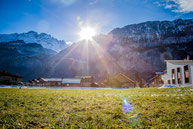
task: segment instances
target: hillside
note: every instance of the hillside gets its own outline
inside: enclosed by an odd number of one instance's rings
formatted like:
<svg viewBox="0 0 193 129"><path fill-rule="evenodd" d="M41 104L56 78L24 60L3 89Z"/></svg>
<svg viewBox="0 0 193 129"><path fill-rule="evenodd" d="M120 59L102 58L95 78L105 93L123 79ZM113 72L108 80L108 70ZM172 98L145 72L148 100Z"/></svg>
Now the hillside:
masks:
<svg viewBox="0 0 193 129"><path fill-rule="evenodd" d="M0 70L5 70L9 72L18 74L24 76L24 81L26 81L30 79L39 77L44 75L45 72L47 68L46 62L54 55L56 54L56 52L52 50L44 48L39 44L35 43L26 43L22 40L16 40L18 41L2 42L0 44Z"/></svg>
<svg viewBox="0 0 193 129"><path fill-rule="evenodd" d="M192 60L193 56L193 20L185 20L179 19L172 21L156 21L140 23L140 24L129 25L122 28L118 28L113 30L106 35L99 35L94 37L94 41L92 43L88 43L85 41L79 42L70 47L66 50L61 51L60 53L56 55L56 58L76 60L76 65L79 66L84 65L83 69L87 70L88 74L94 76L100 80L100 78L105 79L107 74L114 75L118 73L123 72L130 76L133 80L137 72L142 79L147 80L153 76L155 72L160 71L164 71L166 66L164 60L167 59L185 59L188 55ZM89 56L88 64L82 64L81 60L86 62L86 59L80 58L82 53L86 58L86 49L84 49L85 44L88 44L88 58ZM73 67L70 65L65 65L65 70L70 68L75 69L78 67ZM61 68L65 61L63 59L63 63L57 63L57 68L58 70L61 64ZM100 59L96 55L96 51L98 51L100 55ZM80 74L80 70L75 72L76 74ZM89 69L85 69L87 65ZM90 62L95 61L94 64Z"/></svg>
<svg viewBox="0 0 193 129"><path fill-rule="evenodd" d="M30 52L27 38L24 40L19 40L23 43L22 47L17 48L17 52L8 49L2 48L3 42L1 44L1 50L0 54L3 60L1 62L0 68L26 76L25 80L43 76L44 77L73 77L77 75L92 75L98 81L105 79L108 75L112 76L118 73L125 73L133 79L137 73L144 81L146 81L153 76L155 72L164 71L166 66L164 60L167 59L184 59L188 56L193 60L193 19L187 20L178 19L173 21L150 21L142 23L130 25L120 28L114 29L106 35L99 35L95 36L93 41L87 41L83 40L75 43L74 44L64 49L57 53L47 48L52 48L51 46L59 47L61 42L56 42L52 40L45 41L44 43L51 43L50 47L44 47L44 45L37 45L41 43L33 36L38 35L34 32L28 32L29 37L33 47L32 52ZM18 41L19 38L18 34L13 34L9 35L0 35L0 41L6 40L8 44L9 37L13 37L10 40ZM27 34L19 34L23 36ZM37 36L43 35L41 33ZM4 67L8 65L10 67ZM62 42L63 46L64 42Z"/></svg>

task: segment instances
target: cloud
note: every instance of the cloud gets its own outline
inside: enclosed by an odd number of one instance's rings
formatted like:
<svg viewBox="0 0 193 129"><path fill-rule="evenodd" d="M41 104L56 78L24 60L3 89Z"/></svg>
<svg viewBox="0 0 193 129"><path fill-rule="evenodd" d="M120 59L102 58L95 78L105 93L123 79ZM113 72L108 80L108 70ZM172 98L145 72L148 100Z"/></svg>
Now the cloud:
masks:
<svg viewBox="0 0 193 129"><path fill-rule="evenodd" d="M173 5L169 4L164 6L166 7L164 8L168 9L173 8Z"/></svg>
<svg viewBox="0 0 193 129"><path fill-rule="evenodd" d="M51 2L58 3L58 2L64 5L68 6L73 4L78 0L50 0Z"/></svg>
<svg viewBox="0 0 193 129"><path fill-rule="evenodd" d="M176 11L183 12L193 12L193 0L178 0L177 3L179 5L179 9Z"/></svg>
<svg viewBox="0 0 193 129"><path fill-rule="evenodd" d="M99 1L97 0L93 0L95 1L91 1L89 4L89 5L93 5L97 3Z"/></svg>
<svg viewBox="0 0 193 129"><path fill-rule="evenodd" d="M167 9L170 9L174 12L186 13L193 12L193 0L164 0L160 1L158 2L159 1L153 2L159 6L163 6Z"/></svg>

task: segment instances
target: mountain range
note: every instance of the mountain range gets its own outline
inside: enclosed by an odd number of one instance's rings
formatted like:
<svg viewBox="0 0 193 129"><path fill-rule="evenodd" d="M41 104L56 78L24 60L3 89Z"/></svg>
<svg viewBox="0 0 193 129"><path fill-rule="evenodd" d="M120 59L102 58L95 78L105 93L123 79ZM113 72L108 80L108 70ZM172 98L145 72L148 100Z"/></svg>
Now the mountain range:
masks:
<svg viewBox="0 0 193 129"><path fill-rule="evenodd" d="M68 46L65 42L66 41L60 40L58 40L50 35L45 33L42 33L38 34L38 33L34 31L30 31L26 33L17 34L19 33L9 34L0 34L0 42L6 42L11 41L22 40L26 43L36 43L40 44L45 48L51 49L57 52L61 51L62 50Z"/></svg>
<svg viewBox="0 0 193 129"><path fill-rule="evenodd" d="M94 76L95 80L102 80L107 78L107 76L112 76L118 73L124 73L133 79L137 73L144 81L146 81L153 76L155 72L164 71L166 67L164 60L169 59L185 59L188 55L192 60L193 56L193 20L191 19L186 20L178 19L173 21L150 21L137 24L128 25L124 27L114 29L105 35L98 35L94 37L92 41L83 40L72 44L71 46L67 46L64 41L60 41L44 33L42 35L32 31L27 33L17 34L0 34L0 70L4 69L4 70L25 76L24 80L40 77L73 77L77 75L90 75Z"/></svg>

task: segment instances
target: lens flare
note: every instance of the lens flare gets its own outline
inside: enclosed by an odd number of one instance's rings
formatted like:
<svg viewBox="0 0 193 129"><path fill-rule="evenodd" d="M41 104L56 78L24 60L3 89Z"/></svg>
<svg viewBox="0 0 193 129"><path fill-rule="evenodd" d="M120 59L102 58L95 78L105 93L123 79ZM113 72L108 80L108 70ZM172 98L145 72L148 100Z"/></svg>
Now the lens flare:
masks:
<svg viewBox="0 0 193 129"><path fill-rule="evenodd" d="M132 111L133 107L129 102L127 102L126 98L123 98L123 104L122 108L125 113L128 113Z"/></svg>
<svg viewBox="0 0 193 129"><path fill-rule="evenodd" d="M123 104L122 108L123 112L128 113L129 114L133 109L133 105L132 107L131 103L128 102L124 96L123 100ZM127 118L130 119L136 118L142 113L138 112L137 113Z"/></svg>

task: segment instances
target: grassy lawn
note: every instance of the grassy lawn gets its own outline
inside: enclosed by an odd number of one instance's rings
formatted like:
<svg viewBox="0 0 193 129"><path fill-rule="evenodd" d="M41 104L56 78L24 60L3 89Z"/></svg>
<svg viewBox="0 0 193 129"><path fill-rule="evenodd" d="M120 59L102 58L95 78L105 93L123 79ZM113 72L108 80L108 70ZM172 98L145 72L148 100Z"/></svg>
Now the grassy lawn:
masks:
<svg viewBox="0 0 193 129"><path fill-rule="evenodd" d="M153 129L162 128L181 128L186 129L193 128L193 91L189 90L193 88L193 87L188 88L182 88L160 89L155 88L141 89L92 89L12 89L0 88L0 128L102 128L100 129L109 128L155 128ZM122 98L125 97L133 105L134 109L130 114L125 114L122 110ZM127 118L138 112L142 112L135 121Z"/></svg>

